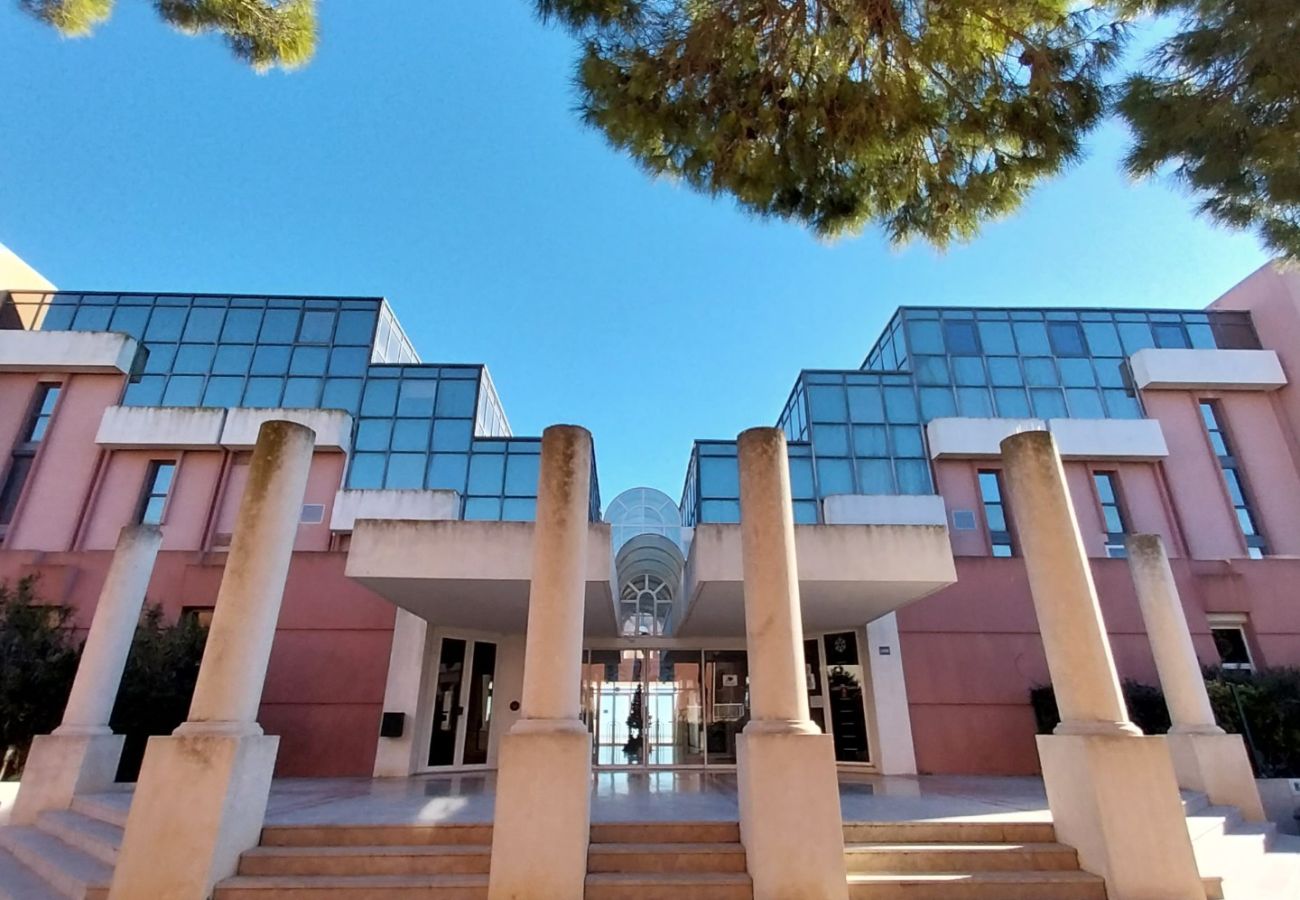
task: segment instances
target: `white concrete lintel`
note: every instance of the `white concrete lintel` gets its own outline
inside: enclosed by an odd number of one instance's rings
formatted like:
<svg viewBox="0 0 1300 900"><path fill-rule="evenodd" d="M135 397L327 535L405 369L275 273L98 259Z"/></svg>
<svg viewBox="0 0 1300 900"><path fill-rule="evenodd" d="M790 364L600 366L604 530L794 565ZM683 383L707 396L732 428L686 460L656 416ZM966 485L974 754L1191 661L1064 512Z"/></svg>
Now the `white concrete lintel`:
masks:
<svg viewBox="0 0 1300 900"><path fill-rule="evenodd" d="M1080 418L1028 419L939 418L931 421L926 427L932 459L996 458L1001 456L1000 442L1005 438L1021 432L1048 430L1055 437L1061 457L1069 459L1145 460L1168 457L1168 448L1159 422L1154 419L1086 419Z"/></svg>
<svg viewBox="0 0 1300 900"><path fill-rule="evenodd" d="M102 332L58 331L29 331L16 329L0 331L0 372L53 372L126 374L131 371L139 346L135 339L125 334Z"/></svg>
<svg viewBox="0 0 1300 900"><path fill-rule="evenodd" d="M257 409L253 408L232 408L228 412L220 441L225 448L235 450L251 450L255 444L260 427L265 421L284 420L303 425L316 433L315 449L320 450L333 450L349 453L351 448L352 418L348 413L342 410L283 408Z"/></svg>
<svg viewBox="0 0 1300 900"><path fill-rule="evenodd" d="M156 448L161 449L215 449L219 447L222 429L226 418L225 409L196 408L112 406L105 409L95 440L97 444L112 449Z"/></svg>
<svg viewBox="0 0 1300 900"><path fill-rule="evenodd" d="M459 518L460 498L458 492L450 490L416 490L381 489L377 490L339 490L336 494L330 521L330 530L348 532L353 530L357 520L363 519L409 521L435 521Z"/></svg>
<svg viewBox="0 0 1300 900"><path fill-rule="evenodd" d="M1148 348L1133 354L1130 363L1136 388L1143 390L1250 390L1271 391L1285 386L1288 382L1277 354L1271 350L1229 349L1170 349Z"/></svg>

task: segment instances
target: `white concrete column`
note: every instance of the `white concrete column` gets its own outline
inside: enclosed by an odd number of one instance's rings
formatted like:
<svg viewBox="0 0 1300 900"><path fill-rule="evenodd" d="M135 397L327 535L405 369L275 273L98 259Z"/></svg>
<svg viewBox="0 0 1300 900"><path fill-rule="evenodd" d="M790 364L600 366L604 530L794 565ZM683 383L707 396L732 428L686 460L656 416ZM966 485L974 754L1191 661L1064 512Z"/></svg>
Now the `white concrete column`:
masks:
<svg viewBox="0 0 1300 900"><path fill-rule="evenodd" d="M1128 717L1093 581L1058 452L1053 438L1047 431L1031 431L1013 435L1001 443L1011 514L1017 526L1016 537L1023 556L1061 720L1055 734L1141 734Z"/></svg>
<svg viewBox="0 0 1300 900"><path fill-rule="evenodd" d="M249 471L187 721L177 730L178 734L219 733L262 734L256 721L310 469L315 438L313 430L295 423L276 421L262 425Z"/></svg>
<svg viewBox="0 0 1300 900"><path fill-rule="evenodd" d="M162 533L157 525L128 525L122 529L94 613L61 724L51 735L38 736L33 743L11 817L14 824L30 824L44 810L69 808L75 794L106 789L114 781L124 738L113 735L108 725L161 543Z"/></svg>
<svg viewBox="0 0 1300 900"><path fill-rule="evenodd" d="M846 899L848 895L838 783L833 743L809 718L800 598L786 438L778 428L753 428L738 436L744 601L750 684L751 719L737 740L739 822L756 900Z"/></svg>
<svg viewBox="0 0 1300 900"><path fill-rule="evenodd" d="M870 675L877 734L877 767L882 775L917 775L917 766L904 668L901 656L901 643L896 614L890 612L866 625L866 652Z"/></svg>
<svg viewBox="0 0 1300 900"><path fill-rule="evenodd" d="M1239 807L1245 819L1264 822L1265 814L1244 743L1239 735L1228 735L1217 725L1174 576L1161 538L1154 534L1131 535L1125 540L1130 569L1172 724L1167 740L1178 780L1181 787L1206 793L1214 804Z"/></svg>
<svg viewBox="0 0 1300 900"><path fill-rule="evenodd" d="M267 421L259 431L188 719L171 735L149 740L130 811L110 892L111 900L158 897L174 900L207 900L217 882L235 873L241 853L257 844L263 823L279 738L264 736L256 720L313 453L315 433L307 427L287 421Z"/></svg>
<svg viewBox="0 0 1300 900"><path fill-rule="evenodd" d="M542 444L524 661L521 716L502 740L499 756L489 891L490 900L567 900L583 896L590 828L591 739L579 716L582 641L586 581L585 570L592 449L590 433L577 426L557 425L545 429Z"/></svg>
<svg viewBox="0 0 1300 900"><path fill-rule="evenodd" d="M418 768L417 738L419 717L425 693L426 663L430 655L428 624L424 619L399 607L396 612L383 705L383 713L396 712L404 715L403 734L399 737L379 737L373 773L376 777L408 777Z"/></svg>
<svg viewBox="0 0 1300 900"><path fill-rule="evenodd" d="M1098 599L1054 439L1047 431L1029 431L1007 437L1001 444L1010 507L1029 582L1062 722L1054 734L1037 737L1044 782L1058 840L1077 849L1082 868L1104 877L1108 896L1120 900L1186 900L1204 895L1169 754L1163 737L1146 737L1128 720Z"/></svg>

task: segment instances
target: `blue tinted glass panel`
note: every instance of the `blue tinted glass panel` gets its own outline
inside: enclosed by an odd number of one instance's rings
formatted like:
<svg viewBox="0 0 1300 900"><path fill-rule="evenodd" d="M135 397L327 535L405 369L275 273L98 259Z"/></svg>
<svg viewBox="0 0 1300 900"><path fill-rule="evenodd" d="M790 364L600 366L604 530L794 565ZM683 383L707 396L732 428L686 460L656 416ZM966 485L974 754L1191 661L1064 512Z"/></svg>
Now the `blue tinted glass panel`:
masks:
<svg viewBox="0 0 1300 900"><path fill-rule="evenodd" d="M221 329L225 313L223 308L200 307L192 310L183 331L182 341L190 342L216 342Z"/></svg>
<svg viewBox="0 0 1300 900"><path fill-rule="evenodd" d="M398 416L413 416L432 417L434 413L435 399L438 388L438 382L433 380L403 380L401 384L398 397L397 412Z"/></svg>
<svg viewBox="0 0 1300 900"><path fill-rule="evenodd" d="M928 494L933 492L929 466L924 460L908 459L901 459L895 463L898 485L898 491L902 494Z"/></svg>
<svg viewBox="0 0 1300 900"><path fill-rule="evenodd" d="M1106 409L1111 417L1120 418L1142 418L1142 413L1138 401L1125 390L1105 390L1103 392Z"/></svg>
<svg viewBox="0 0 1300 900"><path fill-rule="evenodd" d="M536 516L536 499L508 498L503 500L501 520L506 521L534 521Z"/></svg>
<svg viewBox="0 0 1300 900"><path fill-rule="evenodd" d="M953 357L952 366L955 383L959 385L975 386L987 384L982 357Z"/></svg>
<svg viewBox="0 0 1300 900"><path fill-rule="evenodd" d="M987 362L988 370L991 383L996 386L1019 386L1023 384L1023 377L1020 365L1020 360L1016 358L989 358Z"/></svg>
<svg viewBox="0 0 1300 900"><path fill-rule="evenodd" d="M315 310L308 310L303 313L298 337L299 341L309 343L328 343L332 340L335 317L335 313L331 312Z"/></svg>
<svg viewBox="0 0 1300 900"><path fill-rule="evenodd" d="M860 457L888 457L887 432L885 426L855 426L853 430L854 454Z"/></svg>
<svg viewBox="0 0 1300 900"><path fill-rule="evenodd" d="M956 416L956 405L952 388L924 387L919 390L922 419L927 422L935 418Z"/></svg>
<svg viewBox="0 0 1300 900"><path fill-rule="evenodd" d="M349 487L353 489L378 489L383 487L383 477L386 458L384 454L370 453L357 453L353 455L348 481Z"/></svg>
<svg viewBox="0 0 1300 900"><path fill-rule="evenodd" d="M163 397L162 404L166 406L196 406L200 404L205 379L201 376L173 376L168 381Z"/></svg>
<svg viewBox="0 0 1300 900"><path fill-rule="evenodd" d="M913 370L918 384L929 385L949 384L951 379L949 375L947 357L941 356L915 356L913 360Z"/></svg>
<svg viewBox="0 0 1300 900"><path fill-rule="evenodd" d="M850 415L853 422L860 423L881 423L885 422L884 409L884 403L880 387L869 385L851 385L848 389L848 402ZM833 421L842 421L842 419L837 419Z"/></svg>
<svg viewBox="0 0 1300 900"><path fill-rule="evenodd" d="M344 375L359 376L364 375L369 361L369 350L362 348L341 347L333 349L330 353L328 372L332 375Z"/></svg>
<svg viewBox="0 0 1300 900"><path fill-rule="evenodd" d="M819 520L818 515L818 504L814 501L797 501L793 503L793 519L796 524L817 524Z"/></svg>
<svg viewBox="0 0 1300 900"><path fill-rule="evenodd" d="M843 422L847 420L844 388L840 386L818 385L809 385L807 390L811 419L816 422Z"/></svg>
<svg viewBox="0 0 1300 900"><path fill-rule="evenodd" d="M1050 344L1055 355L1062 357L1081 357L1087 355L1082 329L1077 322L1049 322L1047 326Z"/></svg>
<svg viewBox="0 0 1300 900"><path fill-rule="evenodd" d="M325 374L328 357L328 349L320 347L296 347L293 352L289 370L291 374L300 375L321 375Z"/></svg>
<svg viewBox="0 0 1300 900"><path fill-rule="evenodd" d="M85 331L107 331L110 323L112 311L111 307L95 307L82 305L77 311L72 326L72 330Z"/></svg>
<svg viewBox="0 0 1300 900"><path fill-rule="evenodd" d="M991 355L1015 355L1016 349L1010 324L1006 322L981 321L978 325L979 333L984 353Z"/></svg>
<svg viewBox="0 0 1300 900"><path fill-rule="evenodd" d="M395 410L398 388L398 382L389 380L381 380L369 379L365 386L362 399L361 409L362 415L385 416L392 416Z"/></svg>
<svg viewBox="0 0 1300 900"><path fill-rule="evenodd" d="M1105 411L1100 393L1094 389L1066 389L1066 396L1071 416L1078 418L1105 418Z"/></svg>
<svg viewBox="0 0 1300 900"><path fill-rule="evenodd" d="M790 458L789 466L792 494L794 498L816 496L813 475L812 462L808 459Z"/></svg>
<svg viewBox="0 0 1300 900"><path fill-rule="evenodd" d="M248 407L263 408L279 407L283 386L283 378L257 377L248 378L243 405Z"/></svg>
<svg viewBox="0 0 1300 900"><path fill-rule="evenodd" d="M943 326L946 349L949 354L963 354L976 355L980 353L980 347L974 321L945 321Z"/></svg>
<svg viewBox="0 0 1300 900"><path fill-rule="evenodd" d="M1114 324L1110 322L1087 322L1082 325L1091 354L1095 356L1116 357L1124 355L1117 330Z"/></svg>
<svg viewBox="0 0 1300 900"><path fill-rule="evenodd" d="M1130 355L1142 349L1154 347L1154 339L1149 325L1144 322L1122 322L1118 326L1123 347L1126 355Z"/></svg>
<svg viewBox="0 0 1300 900"><path fill-rule="evenodd" d="M75 308L70 305L65 305L66 301L61 303L59 298L56 298L53 304L49 309L41 324L41 330L70 330L75 314Z"/></svg>
<svg viewBox="0 0 1300 900"><path fill-rule="evenodd" d="M539 456L513 453L507 457L505 484L505 493L509 495L535 495L538 487L539 477Z"/></svg>
<svg viewBox="0 0 1300 900"><path fill-rule="evenodd" d="M427 459L424 454L412 453L393 453L389 455L387 471L383 487L391 489L418 489L424 487L424 475Z"/></svg>
<svg viewBox="0 0 1300 900"><path fill-rule="evenodd" d="M146 308L136 307L119 307L113 313L110 330L116 332L129 334L138 340L143 338L143 336L150 310ZM45 330L52 330L47 316L41 327Z"/></svg>
<svg viewBox="0 0 1300 900"><path fill-rule="evenodd" d="M890 423L919 423L919 414L915 395L911 387L886 387L884 391L887 416Z"/></svg>
<svg viewBox="0 0 1300 900"><path fill-rule="evenodd" d="M256 342L262 321L263 311L259 309L241 308L232 308L227 313L220 337L223 342L246 343ZM280 338L273 338L263 337L263 340L283 340ZM268 318L276 312L287 312L285 311L273 311L268 314ZM297 315L296 311L292 311L293 315ZM287 340L293 340L291 335Z"/></svg>
<svg viewBox="0 0 1300 900"><path fill-rule="evenodd" d="M358 422L356 437L356 450L361 451L387 451L391 440L392 420L388 419L363 419Z"/></svg>
<svg viewBox="0 0 1300 900"><path fill-rule="evenodd" d="M146 341L178 341L182 331L187 312L185 308L161 307L154 310L145 334Z"/></svg>
<svg viewBox="0 0 1300 900"><path fill-rule="evenodd" d="M392 449L398 451L413 451L424 452L428 450L429 446L431 419L400 419L393 424Z"/></svg>
<svg viewBox="0 0 1300 900"><path fill-rule="evenodd" d="M224 345L218 347L212 365L212 371L217 374L234 375L242 375L247 373L252 359L253 351L252 346L240 346Z"/></svg>
<svg viewBox="0 0 1300 900"><path fill-rule="evenodd" d="M890 494L895 493L892 468L889 461L884 459L866 459L857 461L857 467L859 486L859 491L864 494Z"/></svg>
<svg viewBox="0 0 1300 900"><path fill-rule="evenodd" d="M362 380L358 379L327 379L322 398L322 408L329 409L342 409L355 412L359 405L362 386Z"/></svg>
<svg viewBox="0 0 1300 900"><path fill-rule="evenodd" d="M286 344L294 342L298 329L300 311L296 309L271 309L266 311L264 322L258 311L244 310L232 311L231 317L239 316L238 340L253 340L248 335L251 329L252 335L257 335L257 323L261 321L260 340L264 343L277 343ZM229 330L232 323L228 318L227 329ZM222 335L228 340L237 338Z"/></svg>
<svg viewBox="0 0 1300 900"><path fill-rule="evenodd" d="M165 382L165 377L145 375L139 378L139 380L128 384L124 397L124 404L131 406L160 406Z"/></svg>
<svg viewBox="0 0 1300 900"><path fill-rule="evenodd" d="M1125 369L1125 360L1098 359L1094 361L1094 368L1098 376L1098 380L1101 386L1118 388L1126 386Z"/></svg>
<svg viewBox="0 0 1300 900"><path fill-rule="evenodd" d="M849 438L848 427L844 425L817 425L812 428L812 440L818 456L849 456Z"/></svg>
<svg viewBox="0 0 1300 900"><path fill-rule="evenodd" d="M1026 379L1027 383L1032 386L1054 386L1059 384L1059 378L1056 368L1055 361L1049 358L1027 358L1023 360Z"/></svg>
<svg viewBox="0 0 1300 900"><path fill-rule="evenodd" d="M504 456L497 454L488 454L476 453L471 456L467 492L471 494L498 494L502 492L504 472Z"/></svg>
<svg viewBox="0 0 1300 900"><path fill-rule="evenodd" d="M893 448L893 455L900 457L925 457L922 434L920 427L891 427L890 436Z"/></svg>
<svg viewBox="0 0 1300 900"><path fill-rule="evenodd" d="M739 484L738 463L735 457L702 457L699 462L699 480L701 497L739 497Z"/></svg>
<svg viewBox="0 0 1300 900"><path fill-rule="evenodd" d="M186 345L180 346L174 359L173 372L179 374L205 374L211 370L215 346L206 344L200 345Z"/></svg>
<svg viewBox="0 0 1300 900"><path fill-rule="evenodd" d="M465 500L464 509L464 519L474 521L498 521L501 517L501 499L493 497L470 497Z"/></svg>
<svg viewBox="0 0 1300 900"><path fill-rule="evenodd" d="M334 340L336 344L357 345L370 346L374 334L376 314L370 311L358 310L344 310L339 315L338 324Z"/></svg>
<svg viewBox="0 0 1300 900"><path fill-rule="evenodd" d="M1036 418L1058 418L1068 416L1062 392L1058 389L1040 388L1034 388L1030 390L1032 407Z"/></svg>
<svg viewBox="0 0 1300 900"><path fill-rule="evenodd" d="M994 388L994 396L996 412L999 417L1010 418L1025 418L1031 415L1028 399L1024 390L1020 388Z"/></svg>
<svg viewBox="0 0 1300 900"><path fill-rule="evenodd" d="M1068 358L1057 360L1062 382L1067 387L1089 387L1096 385L1096 377L1091 360L1084 358Z"/></svg>
<svg viewBox="0 0 1300 900"><path fill-rule="evenodd" d="M323 381L318 378L306 378L290 377L286 383L282 404L285 408L320 408L321 389Z"/></svg>
<svg viewBox="0 0 1300 900"><path fill-rule="evenodd" d="M816 464L820 495L824 497L833 494L849 494L854 493L853 475L850 461L846 459L819 459Z"/></svg>
<svg viewBox="0 0 1300 900"><path fill-rule="evenodd" d="M1052 351L1049 343L1045 326L1040 322L1014 322L1013 327L1020 355L1050 355Z"/></svg>
<svg viewBox="0 0 1300 900"><path fill-rule="evenodd" d="M1153 324L1152 329L1154 338L1157 348L1186 348L1190 346L1187 336L1181 325L1173 324Z"/></svg>
<svg viewBox="0 0 1300 900"><path fill-rule="evenodd" d="M738 523L740 519L740 509L738 500L703 500L699 505L701 522L710 523Z"/></svg>
<svg viewBox="0 0 1300 900"><path fill-rule="evenodd" d="M255 348L250 372L255 375L274 375L287 374L289 367L291 348L284 346L269 346L263 345Z"/></svg>
<svg viewBox="0 0 1300 900"><path fill-rule="evenodd" d="M907 329L909 349L911 354L941 354L945 352L942 332L938 321L918 321L909 317L907 324Z"/></svg>
<svg viewBox="0 0 1300 900"><path fill-rule="evenodd" d="M455 453L436 453L431 456L428 467L428 487L434 489L448 489L464 493L469 458L467 454Z"/></svg>
<svg viewBox="0 0 1300 900"><path fill-rule="evenodd" d="M972 388L968 387L956 389L958 411L960 416L987 418L993 416L993 406L988 388Z"/></svg>
<svg viewBox="0 0 1300 900"><path fill-rule="evenodd" d="M443 381L438 384L436 402L436 412L438 416L472 418L475 413L475 404L477 385L475 381Z"/></svg>
<svg viewBox="0 0 1300 900"><path fill-rule="evenodd" d="M433 446L434 450L455 452L460 451L466 451L470 448L473 423L469 420L435 420L433 431Z"/></svg>
<svg viewBox="0 0 1300 900"><path fill-rule="evenodd" d="M1207 323L1188 323L1186 327L1192 347L1198 349L1213 349L1217 346L1211 326Z"/></svg>
<svg viewBox="0 0 1300 900"><path fill-rule="evenodd" d="M202 405L209 407L234 407L239 405L244 386L244 378L240 376L214 376L209 379L203 395Z"/></svg>
<svg viewBox="0 0 1300 900"><path fill-rule="evenodd" d="M143 371L149 374L168 374L171 370L176 350L176 344L146 344L146 356Z"/></svg>

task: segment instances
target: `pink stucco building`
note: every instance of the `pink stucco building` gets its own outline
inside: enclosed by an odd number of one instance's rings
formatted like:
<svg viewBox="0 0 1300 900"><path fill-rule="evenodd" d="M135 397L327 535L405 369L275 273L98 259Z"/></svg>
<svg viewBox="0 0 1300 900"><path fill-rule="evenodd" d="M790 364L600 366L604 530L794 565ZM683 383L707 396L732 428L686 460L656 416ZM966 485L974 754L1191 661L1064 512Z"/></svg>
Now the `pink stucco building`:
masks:
<svg viewBox="0 0 1300 900"><path fill-rule="evenodd" d="M71 607L86 627L122 525L160 523L164 539L147 595L171 616L207 616L215 601L259 423L288 417L315 430L316 446L259 718L267 733L281 736L278 775L394 775L494 767L499 741L519 710L530 535L537 485L538 439L513 436L486 367L422 363L383 299L60 292L8 254L0 267L0 579L38 573L42 600ZM1127 532L1163 536L1203 665L1300 666L1300 387L1300 274L1264 267L1203 309L900 308L859 369L800 372L778 420L789 440L812 716L833 737L840 766L888 773L1034 773L1038 767L1029 689L1049 679L1018 541L1023 527L1003 498L998 441L1014 431L1045 427L1056 435L1121 677L1158 682L1122 547ZM649 488L591 501L582 704L597 767L734 767L736 735L750 715L738 541L739 493L735 441L699 441L691 452L680 502ZM474 533L438 531L445 520L480 522Z"/></svg>

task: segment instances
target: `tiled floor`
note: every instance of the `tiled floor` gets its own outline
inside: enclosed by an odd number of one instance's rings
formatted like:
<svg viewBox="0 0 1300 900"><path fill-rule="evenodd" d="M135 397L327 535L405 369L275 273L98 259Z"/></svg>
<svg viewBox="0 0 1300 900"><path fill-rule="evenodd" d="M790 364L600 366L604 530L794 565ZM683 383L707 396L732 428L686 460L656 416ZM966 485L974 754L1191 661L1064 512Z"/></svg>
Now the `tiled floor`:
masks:
<svg viewBox="0 0 1300 900"><path fill-rule="evenodd" d="M284 779L273 782L267 824L382 824L491 822L496 778L490 774L452 776L426 776L403 779ZM841 806L845 821L888 821L989 818L1046 821L1049 817L1041 780L1034 778L960 777L948 776L895 777L844 775L840 782ZM602 772L593 777L592 815L593 821L738 820L735 774L680 771L650 773ZM123 806L129 803L129 793L123 792L106 798Z"/></svg>

